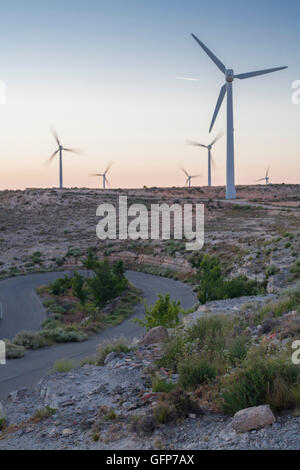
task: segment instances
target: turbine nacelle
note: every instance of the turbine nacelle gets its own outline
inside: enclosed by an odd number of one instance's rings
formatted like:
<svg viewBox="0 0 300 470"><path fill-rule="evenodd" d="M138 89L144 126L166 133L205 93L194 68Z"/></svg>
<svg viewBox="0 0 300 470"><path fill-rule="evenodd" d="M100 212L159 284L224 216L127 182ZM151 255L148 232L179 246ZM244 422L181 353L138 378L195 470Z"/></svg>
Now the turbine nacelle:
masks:
<svg viewBox="0 0 300 470"><path fill-rule="evenodd" d="M234 78L234 73L233 69L226 69L225 74L225 78L226 82L233 82Z"/></svg>

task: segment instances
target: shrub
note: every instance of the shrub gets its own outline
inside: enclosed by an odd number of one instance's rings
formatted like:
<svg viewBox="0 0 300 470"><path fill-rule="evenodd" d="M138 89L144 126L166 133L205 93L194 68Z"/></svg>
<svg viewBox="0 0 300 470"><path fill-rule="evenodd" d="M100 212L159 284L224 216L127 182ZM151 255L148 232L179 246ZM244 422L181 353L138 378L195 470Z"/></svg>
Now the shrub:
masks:
<svg viewBox="0 0 300 470"><path fill-rule="evenodd" d="M50 373L58 372L60 373L64 373L68 372L74 368L75 367L75 363L74 360L70 359L60 359L56 360L51 370L50 369Z"/></svg>
<svg viewBox="0 0 300 470"><path fill-rule="evenodd" d="M6 340L5 339L6 353L6 359L15 359L19 358L24 357L26 350L24 346L18 345Z"/></svg>
<svg viewBox="0 0 300 470"><path fill-rule="evenodd" d="M222 401L222 409L225 413L232 414L241 409L264 404L269 404L273 409L278 410L291 405L299 405L300 401L296 402L295 399L296 395L294 386L296 386L298 373L297 366L283 362L282 360L264 357L266 358L257 358L246 363L244 367L240 370L223 379Z"/></svg>
<svg viewBox="0 0 300 470"><path fill-rule="evenodd" d="M77 272L75 272L71 280L72 292L75 297L78 298L81 304L84 305L86 301L87 297L87 292L84 287L85 280L84 277Z"/></svg>
<svg viewBox="0 0 300 470"><path fill-rule="evenodd" d="M108 261L106 259L102 262L97 262L93 268L94 272L94 276L87 281L95 302L98 307L102 307L108 301L116 297L125 289L127 285L127 279L123 276L117 276L109 265Z"/></svg>
<svg viewBox="0 0 300 470"><path fill-rule="evenodd" d="M265 269L265 274L267 278L268 278L273 275L277 273L279 270L279 268L277 267L273 264L269 266Z"/></svg>
<svg viewBox="0 0 300 470"><path fill-rule="evenodd" d="M206 254L198 262L198 276L200 283L198 294L199 301L203 304L211 300L218 300L253 295L257 295L265 292L265 283L258 283L258 281L249 279L245 276L241 276L227 280L224 277L221 266L220 260L215 256L210 256Z"/></svg>
<svg viewBox="0 0 300 470"><path fill-rule="evenodd" d="M36 410L30 420L32 422L37 423L41 421L49 418L56 413L56 409L48 406L45 407L37 410Z"/></svg>
<svg viewBox="0 0 300 470"><path fill-rule="evenodd" d="M191 356L192 357L187 357L180 362L178 366L179 376L179 382L183 388L187 389L194 388L195 386L205 382L207 382L216 377L216 371L209 361L203 358L198 358Z"/></svg>
<svg viewBox="0 0 300 470"><path fill-rule="evenodd" d="M59 327L52 329L46 329L42 331L41 335L48 341L55 343L80 342L88 340L88 335L82 331L76 329L76 328L69 326L65 327Z"/></svg>
<svg viewBox="0 0 300 470"><path fill-rule="evenodd" d="M33 253L32 252L31 259L34 264L39 264L41 263L41 259L42 253L39 251L37 251Z"/></svg>
<svg viewBox="0 0 300 470"><path fill-rule="evenodd" d="M296 279L300 278L300 260L298 260L293 264L295 265L292 265L290 269L290 273L294 275L294 279Z"/></svg>
<svg viewBox="0 0 300 470"><path fill-rule="evenodd" d="M164 298L163 294L158 294L158 299L154 305L155 306L149 307L145 306L145 319L135 319L134 321L140 325L148 330L154 327L159 326L163 326L167 328L173 328L179 324L179 315L181 311L180 305L180 301L170 301L170 297L167 293Z"/></svg>
<svg viewBox="0 0 300 470"><path fill-rule="evenodd" d="M40 332L22 331L15 336L12 342L16 345L22 346L26 349L38 349L49 345L49 342L47 340Z"/></svg>
<svg viewBox="0 0 300 470"><path fill-rule="evenodd" d="M229 355L230 359L234 366L238 362L246 358L247 354L247 348L245 343L245 339L243 337L237 336L239 337L234 338L233 342L230 344L229 349Z"/></svg>
<svg viewBox="0 0 300 470"><path fill-rule="evenodd" d="M254 319L256 324L261 324L265 319L271 315L273 317L279 317L292 310L299 310L300 306L300 287L296 285L296 288L287 291L276 301L266 303L255 316Z"/></svg>
<svg viewBox="0 0 300 470"><path fill-rule="evenodd" d="M60 295L67 291L70 287L71 289L71 279L66 275L65 274L64 278L59 278L50 284L50 292L54 295Z"/></svg>
<svg viewBox="0 0 300 470"><path fill-rule="evenodd" d="M95 361L96 365L103 365L106 357L110 352L125 353L130 352L131 350L128 340L126 338L120 337L121 338L117 338L110 340L106 340L101 343L97 348L97 357Z"/></svg>
<svg viewBox="0 0 300 470"><path fill-rule="evenodd" d="M170 422L176 419L176 415L173 408L168 404L166 403L159 403L153 410L153 417L156 422L160 424L165 424Z"/></svg>
<svg viewBox="0 0 300 470"><path fill-rule="evenodd" d="M167 393L171 391L175 386L173 383L169 382L167 382L163 379L156 375L152 378L152 382L151 387L153 392L163 392Z"/></svg>
<svg viewBox="0 0 300 470"><path fill-rule="evenodd" d="M194 411L198 411L198 408L195 402L193 402L188 394L183 390L179 388L176 388L169 393L166 398L167 402L173 407L176 413L177 417L182 418L187 417L189 413Z"/></svg>

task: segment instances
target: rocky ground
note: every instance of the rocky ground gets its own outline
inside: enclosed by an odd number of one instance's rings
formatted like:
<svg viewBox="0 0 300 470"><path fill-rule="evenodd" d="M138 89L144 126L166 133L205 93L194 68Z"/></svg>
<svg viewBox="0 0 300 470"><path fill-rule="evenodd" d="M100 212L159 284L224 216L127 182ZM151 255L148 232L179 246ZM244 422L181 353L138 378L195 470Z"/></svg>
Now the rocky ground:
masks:
<svg viewBox="0 0 300 470"><path fill-rule="evenodd" d="M99 219L96 215L96 208L101 203L108 202L117 205L119 195L128 196L128 204L141 203L150 208L152 203L182 204L187 203L205 203L205 244L202 251L218 254L222 259L223 265L234 274L246 274L250 277L263 278L266 269L274 264L279 268L269 283L271 290L286 283L289 266L293 263L299 251L299 235L300 230L299 207L299 187L295 185L241 186L237 188L237 204L222 200L224 196L224 187L200 188L157 188L106 190L78 189L28 189L24 191L0 191L0 277L4 277L29 272L60 269L80 266L88 248L94 249L99 258L107 256L113 259L124 259L128 267L136 269L149 269L153 273L172 274L184 279L193 272L190 262L191 252L186 251L184 241L178 240L112 240L101 241L97 239L95 231Z"/></svg>
<svg viewBox="0 0 300 470"><path fill-rule="evenodd" d="M208 410L201 406L197 412L190 413L186 419L169 424L153 425L152 421L144 418L151 415L151 408L158 402L160 393L152 393L147 376L155 358L159 357L161 353L158 345L139 345L136 350L128 353L110 353L104 366L86 365L73 369L66 373L55 373L42 379L35 390L24 388L12 393L3 405L9 424L0 436L0 449L125 449L129 450L142 449L184 449L300 449L300 418L289 414L278 416L273 424L260 429L243 432L238 432L234 429L232 418ZM144 417L143 425L135 430L134 425L139 417ZM41 416L41 410L52 410L52 416ZM178 376L174 375L168 379L176 382ZM161 370L162 376L166 372Z"/></svg>
<svg viewBox="0 0 300 470"><path fill-rule="evenodd" d="M270 185L268 186L238 187L238 200L236 204L224 201L224 188L145 188L137 190L41 189L29 189L25 191L1 191L0 196L0 276L4 277L28 272L80 267L88 248L92 248L99 258L124 259L127 267L191 280L193 276L193 257L197 256L186 251L181 240L131 241L98 241L95 234L97 219L95 215L97 206L104 202L117 203L118 195L128 195L128 203L143 203L149 207L151 203L205 203L205 253L218 255L228 276L243 274L261 281L267 277L267 295L213 302L209 302L183 320L188 324L207 314L236 314L256 310L267 300L276 300L282 291L299 277L299 271L291 275L291 267L299 259L300 239L300 206L299 185ZM55 373L44 377L35 389L22 389L12 393L3 405L2 415L6 415L7 425L0 435L0 449L233 449L300 449L300 412L288 412L276 417L276 422L262 428L240 433L234 429L232 417L219 414L200 404L197 412L191 412L186 418L167 424L154 424L149 418L152 410L160 399L160 394L152 392L149 375L161 351L159 344L137 345L134 351L109 355L104 366L88 364L65 373ZM170 376L162 369L159 373L175 383L178 379L176 375ZM263 332L257 327L248 333L258 338ZM270 341L284 345L282 338L274 336ZM287 317L279 326L284 333Z"/></svg>

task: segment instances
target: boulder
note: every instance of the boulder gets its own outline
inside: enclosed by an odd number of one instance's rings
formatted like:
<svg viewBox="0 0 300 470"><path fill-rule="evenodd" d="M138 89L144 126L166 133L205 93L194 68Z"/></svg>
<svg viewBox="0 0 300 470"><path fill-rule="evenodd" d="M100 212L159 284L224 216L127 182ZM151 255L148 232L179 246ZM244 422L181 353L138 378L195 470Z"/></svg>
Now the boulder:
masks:
<svg viewBox="0 0 300 470"><path fill-rule="evenodd" d="M161 326L157 326L149 330L145 335L139 343L145 345L158 343L162 342L169 337L168 331L165 327Z"/></svg>
<svg viewBox="0 0 300 470"><path fill-rule="evenodd" d="M261 405L240 410L235 414L232 421L232 425L236 432L247 432L256 429L260 429L266 426L270 425L275 422L275 418L269 406L270 405Z"/></svg>

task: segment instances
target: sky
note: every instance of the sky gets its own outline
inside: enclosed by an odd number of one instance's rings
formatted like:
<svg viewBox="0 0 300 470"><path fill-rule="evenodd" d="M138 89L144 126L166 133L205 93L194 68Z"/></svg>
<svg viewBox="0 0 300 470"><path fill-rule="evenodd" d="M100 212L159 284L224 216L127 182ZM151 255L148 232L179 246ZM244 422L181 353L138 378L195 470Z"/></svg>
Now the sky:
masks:
<svg viewBox="0 0 300 470"><path fill-rule="evenodd" d="M0 80L6 84L6 104L0 104L0 154L1 168L0 189L22 189L28 187L58 187L58 158L46 167L44 163L57 147L48 127L55 126L64 146L84 149L81 155L65 154L63 158L64 182L65 187L98 187L101 183L100 178L90 177L89 173L101 173L111 160L113 165L108 175L112 187L183 186L186 178L178 166L182 166L191 174L202 174L193 184L207 185L207 151L186 145L187 138L208 144L217 132L226 130L225 100L211 135L208 131L220 87L225 83L221 72L192 38L190 33L196 34L228 68L232 68L238 73L284 65L288 66L287 70L247 80L235 80L233 86L236 184L251 184L263 175L270 164L270 181L274 183L300 183L300 106L292 103L292 82L300 79L300 33L299 24L300 4L298 0L208 0L83 0L21 1L12 0L1 4L0 54L1 59ZM226 151L226 135L222 136L213 150L215 165L212 176L213 185L225 185ZM177 76L196 77L198 81L177 80Z"/></svg>

